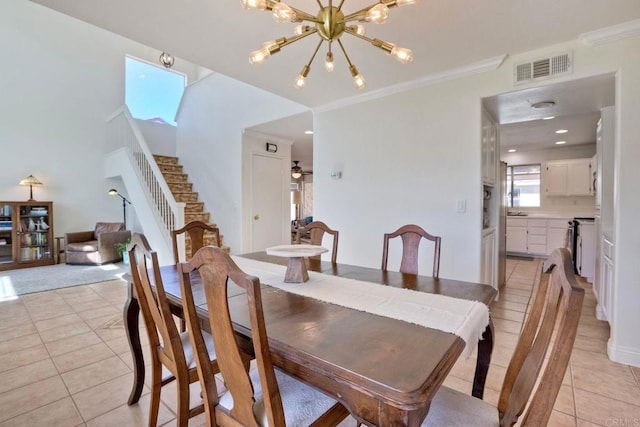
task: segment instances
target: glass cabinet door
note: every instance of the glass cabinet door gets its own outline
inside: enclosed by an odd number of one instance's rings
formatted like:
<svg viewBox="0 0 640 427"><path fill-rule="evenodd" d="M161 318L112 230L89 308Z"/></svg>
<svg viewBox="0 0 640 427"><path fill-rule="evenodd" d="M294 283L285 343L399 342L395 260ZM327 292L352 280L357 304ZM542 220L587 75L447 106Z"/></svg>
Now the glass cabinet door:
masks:
<svg viewBox="0 0 640 427"><path fill-rule="evenodd" d="M44 204L40 205L37 204L19 205L19 223L18 227L19 245L17 257L19 262L29 262L41 260L51 260L53 255L50 246L51 238L49 205Z"/></svg>
<svg viewBox="0 0 640 427"><path fill-rule="evenodd" d="M13 262L13 217L13 206L10 204L4 204L0 204L0 264L10 263Z"/></svg>

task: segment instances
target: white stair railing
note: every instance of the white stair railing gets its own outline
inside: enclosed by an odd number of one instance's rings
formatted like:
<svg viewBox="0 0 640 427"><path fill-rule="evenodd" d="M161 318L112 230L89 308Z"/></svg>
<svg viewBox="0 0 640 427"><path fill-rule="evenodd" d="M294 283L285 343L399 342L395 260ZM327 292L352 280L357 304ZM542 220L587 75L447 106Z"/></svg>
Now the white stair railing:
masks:
<svg viewBox="0 0 640 427"><path fill-rule="evenodd" d="M170 241L172 231L183 226L185 222L184 215L185 203L176 201L163 176L137 124L131 115L126 105L117 110L107 121L109 152L124 147L135 170L141 185L146 189L147 200L155 209L159 220L164 226L163 234Z"/></svg>

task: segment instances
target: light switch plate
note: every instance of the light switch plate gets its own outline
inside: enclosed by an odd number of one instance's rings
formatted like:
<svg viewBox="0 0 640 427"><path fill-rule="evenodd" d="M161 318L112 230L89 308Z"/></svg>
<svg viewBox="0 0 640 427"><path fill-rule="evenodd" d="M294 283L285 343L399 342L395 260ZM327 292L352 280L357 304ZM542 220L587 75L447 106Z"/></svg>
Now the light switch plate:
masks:
<svg viewBox="0 0 640 427"><path fill-rule="evenodd" d="M456 203L456 212L459 213L465 213L466 211L466 200L462 199L464 200L457 200Z"/></svg>

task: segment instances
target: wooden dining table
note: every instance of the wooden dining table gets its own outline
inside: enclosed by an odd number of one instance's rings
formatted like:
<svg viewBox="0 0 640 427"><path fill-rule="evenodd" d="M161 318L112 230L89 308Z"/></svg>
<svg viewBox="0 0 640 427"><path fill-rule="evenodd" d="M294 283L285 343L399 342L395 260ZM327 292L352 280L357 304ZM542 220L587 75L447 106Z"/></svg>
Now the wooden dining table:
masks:
<svg viewBox="0 0 640 427"><path fill-rule="evenodd" d="M283 291L263 284L262 295L264 314L273 361L277 367L326 393L342 403L358 420L377 426L419 426L427 415L431 400L464 349L465 342L454 334L356 310ZM496 290L488 285L381 270L377 269L306 259L308 270L377 284L478 301L490 306L496 295ZM139 333L139 308L133 285L130 280L128 297L124 309L124 323L134 361L134 381L128 404L134 404L140 399L144 383L145 369ZM476 397L482 397L493 346L493 325L490 321L478 345L478 355L472 393ZM229 305L235 330L241 339L250 340L250 324L245 296L237 291L229 293ZM180 288L176 265L160 267L163 284L175 314L180 316L182 312ZM205 296L198 273L192 273L194 299L203 327L207 328L208 316ZM286 265L287 259L258 252L240 256L259 261Z"/></svg>

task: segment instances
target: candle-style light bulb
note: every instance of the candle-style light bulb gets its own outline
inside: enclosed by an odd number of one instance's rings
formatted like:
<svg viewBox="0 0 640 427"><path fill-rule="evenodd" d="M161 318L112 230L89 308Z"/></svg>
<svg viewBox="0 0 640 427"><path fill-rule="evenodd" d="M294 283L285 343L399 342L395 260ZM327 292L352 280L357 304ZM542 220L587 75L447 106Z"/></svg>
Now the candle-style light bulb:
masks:
<svg viewBox="0 0 640 427"><path fill-rule="evenodd" d="M413 59L413 55L412 50L395 46L394 46L390 53L397 61L401 63L406 64L412 61Z"/></svg>
<svg viewBox="0 0 640 427"><path fill-rule="evenodd" d="M241 0L242 7L245 9L250 10L266 10L267 3L266 0Z"/></svg>
<svg viewBox="0 0 640 427"><path fill-rule="evenodd" d="M294 87L297 89L302 89L306 84L306 79L310 70L310 66L306 64L298 75L294 80Z"/></svg>
<svg viewBox="0 0 640 427"><path fill-rule="evenodd" d="M326 57L324 65L327 72L331 72L334 71L334 60L332 52L329 51L326 56Z"/></svg>
<svg viewBox="0 0 640 427"><path fill-rule="evenodd" d="M296 21L297 17L295 12L289 6L282 2L276 2L272 7L272 13L276 22L280 23L291 22Z"/></svg>
<svg viewBox="0 0 640 427"><path fill-rule="evenodd" d="M255 65L261 64L267 60L270 55L269 49L265 47L255 51L252 51L249 56L249 60L250 64Z"/></svg>
<svg viewBox="0 0 640 427"><path fill-rule="evenodd" d="M367 11L365 15L365 21L370 22L377 24L381 24L387 21L389 12L389 8L384 4L378 3Z"/></svg>

